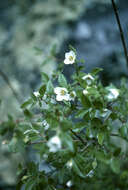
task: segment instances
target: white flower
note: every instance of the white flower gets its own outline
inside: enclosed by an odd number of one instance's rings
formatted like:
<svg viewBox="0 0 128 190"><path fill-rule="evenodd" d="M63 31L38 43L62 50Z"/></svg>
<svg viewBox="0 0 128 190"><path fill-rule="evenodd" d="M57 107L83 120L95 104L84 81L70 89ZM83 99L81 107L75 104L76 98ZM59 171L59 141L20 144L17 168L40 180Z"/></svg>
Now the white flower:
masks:
<svg viewBox="0 0 128 190"><path fill-rule="evenodd" d="M93 169L92 171L91 169L88 174L85 176L89 177L93 177L94 173Z"/></svg>
<svg viewBox="0 0 128 190"><path fill-rule="evenodd" d="M88 86L87 85L86 89L83 90L83 94L86 95L90 92L88 90L92 87Z"/></svg>
<svg viewBox="0 0 128 190"><path fill-rule="evenodd" d="M64 100L69 101L70 99L70 97L66 88L58 87L57 86L54 90L54 92L56 95L56 100L59 101L63 101Z"/></svg>
<svg viewBox="0 0 128 190"><path fill-rule="evenodd" d="M88 94L88 92L85 88L85 90L83 90L83 94L86 95Z"/></svg>
<svg viewBox="0 0 128 190"><path fill-rule="evenodd" d="M81 78L84 80L85 80L89 78L89 79L94 80L94 77L93 77L89 74L86 75Z"/></svg>
<svg viewBox="0 0 128 190"><path fill-rule="evenodd" d="M73 90L70 94L70 100L74 101L74 100L76 96L75 90L74 92Z"/></svg>
<svg viewBox="0 0 128 190"><path fill-rule="evenodd" d="M68 168L70 168L74 165L73 164L72 160L69 160L66 164Z"/></svg>
<svg viewBox="0 0 128 190"><path fill-rule="evenodd" d="M45 130L48 130L49 129L49 125L45 119L42 123L44 127Z"/></svg>
<svg viewBox="0 0 128 190"><path fill-rule="evenodd" d="M8 143L8 141L7 140L3 140L2 143L2 145L4 145Z"/></svg>
<svg viewBox="0 0 128 190"><path fill-rule="evenodd" d="M72 185L72 181L70 180L66 183L67 187L71 187Z"/></svg>
<svg viewBox="0 0 128 190"><path fill-rule="evenodd" d="M94 79L94 77L89 74L88 74L83 77L81 78L84 80L86 80L87 84L90 85Z"/></svg>
<svg viewBox="0 0 128 190"><path fill-rule="evenodd" d="M75 55L74 51L71 50L70 52L66 53L65 54L65 58L64 63L67 64L73 64L74 63L76 58L76 53Z"/></svg>
<svg viewBox="0 0 128 190"><path fill-rule="evenodd" d="M47 99L47 95L45 94L44 93L43 100L46 100Z"/></svg>
<svg viewBox="0 0 128 190"><path fill-rule="evenodd" d="M48 155L47 154L43 154L43 159L47 159L48 157Z"/></svg>
<svg viewBox="0 0 128 190"><path fill-rule="evenodd" d="M54 153L61 149L61 140L60 139L57 135L53 137L48 141L47 145L49 148L50 153L51 152L55 152Z"/></svg>
<svg viewBox="0 0 128 190"><path fill-rule="evenodd" d="M116 99L119 95L119 90L115 88L112 88L108 89L110 93L107 95L107 97L109 100Z"/></svg>
<svg viewBox="0 0 128 190"><path fill-rule="evenodd" d="M33 93L36 97L38 97L40 96L40 94L38 91Z"/></svg>

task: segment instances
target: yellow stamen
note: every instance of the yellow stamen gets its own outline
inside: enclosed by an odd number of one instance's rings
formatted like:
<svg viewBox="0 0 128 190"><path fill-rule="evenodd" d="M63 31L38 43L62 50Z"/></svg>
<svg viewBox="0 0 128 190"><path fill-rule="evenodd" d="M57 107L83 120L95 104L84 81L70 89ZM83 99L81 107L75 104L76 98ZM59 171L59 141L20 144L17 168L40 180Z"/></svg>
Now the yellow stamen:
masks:
<svg viewBox="0 0 128 190"><path fill-rule="evenodd" d="M61 90L61 94L62 96L66 94L67 93L63 90Z"/></svg>
<svg viewBox="0 0 128 190"><path fill-rule="evenodd" d="M73 60L73 56L69 56L69 60L72 61Z"/></svg>

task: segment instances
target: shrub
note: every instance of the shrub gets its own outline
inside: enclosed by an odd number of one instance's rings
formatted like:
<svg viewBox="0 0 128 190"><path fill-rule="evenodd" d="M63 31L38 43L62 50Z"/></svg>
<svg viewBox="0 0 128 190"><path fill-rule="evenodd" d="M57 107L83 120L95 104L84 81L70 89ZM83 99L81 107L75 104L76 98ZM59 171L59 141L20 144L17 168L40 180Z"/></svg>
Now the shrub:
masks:
<svg viewBox="0 0 128 190"><path fill-rule="evenodd" d="M118 89L112 84L106 87L103 86L97 74L103 69L97 68L93 69L90 73L86 73L84 67L84 63L82 60L78 60L76 50L72 47L70 47L70 51L65 54L65 59L63 63L59 64L57 72L56 70L50 78L46 73L42 73L42 85L37 92L33 93L30 98L21 105L24 115L24 117L15 121L11 116L8 117L8 121L0 123L1 126L0 133L3 137L3 143L6 143L9 136L9 149L13 152L19 152L26 155L25 150L29 147L35 150L40 157L40 162L24 162L24 164L20 164L18 172L19 178L17 186L19 190L25 183L25 190L34 190L43 189L47 190L64 189L74 189L78 190L93 189L116 189L117 187L120 189L127 189L128 184L127 157L128 125L127 119L128 109L128 89L125 80L121 80L121 84ZM63 67L73 67L74 71L70 77L70 84L66 79L63 73Z"/></svg>

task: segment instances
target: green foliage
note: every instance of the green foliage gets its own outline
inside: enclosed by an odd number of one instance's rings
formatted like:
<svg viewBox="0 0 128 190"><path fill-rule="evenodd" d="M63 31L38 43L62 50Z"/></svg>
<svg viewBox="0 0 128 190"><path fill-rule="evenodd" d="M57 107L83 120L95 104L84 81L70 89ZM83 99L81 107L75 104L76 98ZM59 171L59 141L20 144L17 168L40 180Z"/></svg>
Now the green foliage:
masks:
<svg viewBox="0 0 128 190"><path fill-rule="evenodd" d="M58 82L61 87L65 87L66 89L67 85L67 82L63 74L59 74L58 78Z"/></svg>
<svg viewBox="0 0 128 190"><path fill-rule="evenodd" d="M106 189L106 185L110 189L127 189L128 185L127 175L128 177L127 166L128 161L127 156L127 148L125 150L123 146L127 147L128 140L128 123L127 119L128 111L128 89L125 81L122 80L119 90L113 85L105 87L102 85L98 77L98 73L103 69L96 68L90 73L85 73L82 66L79 70L79 60L76 59L72 65L74 72L71 76L72 80L69 84L63 73L58 71L50 78L44 73L42 73L42 84L38 91L32 94L30 98L21 105L24 115L24 117L15 121L12 116L8 116L8 121L0 123L0 134L4 141L8 139L9 150L13 152L18 152L23 153L26 148L30 147L35 150L40 157L40 162L32 162L20 167L19 176L20 179L16 189L20 189L25 183L25 190L38 190L47 189L51 190L60 189L79 189L83 190L88 189ZM46 165L40 168L41 161ZM77 52L71 45L70 50Z"/></svg>

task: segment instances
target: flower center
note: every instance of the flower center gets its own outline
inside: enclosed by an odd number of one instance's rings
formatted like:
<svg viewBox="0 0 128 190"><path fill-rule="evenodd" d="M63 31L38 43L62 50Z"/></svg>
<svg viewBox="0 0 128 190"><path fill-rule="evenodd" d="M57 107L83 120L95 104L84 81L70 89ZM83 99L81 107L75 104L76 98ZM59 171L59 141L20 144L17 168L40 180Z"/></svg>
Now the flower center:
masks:
<svg viewBox="0 0 128 190"><path fill-rule="evenodd" d="M74 98L76 96L72 93L70 93L70 96Z"/></svg>
<svg viewBox="0 0 128 190"><path fill-rule="evenodd" d="M73 56L69 56L69 60L72 61L73 61Z"/></svg>
<svg viewBox="0 0 128 190"><path fill-rule="evenodd" d="M61 90L61 94L62 96L66 94L67 93L63 90Z"/></svg>

